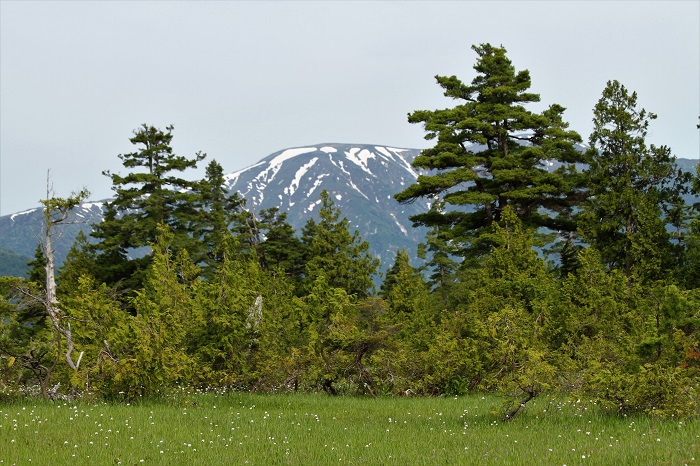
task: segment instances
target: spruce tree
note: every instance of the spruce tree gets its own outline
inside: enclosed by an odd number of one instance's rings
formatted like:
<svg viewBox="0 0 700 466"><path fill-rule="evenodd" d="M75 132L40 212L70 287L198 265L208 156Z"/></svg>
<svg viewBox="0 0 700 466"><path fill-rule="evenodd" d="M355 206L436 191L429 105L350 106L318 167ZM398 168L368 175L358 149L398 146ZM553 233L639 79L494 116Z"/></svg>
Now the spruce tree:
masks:
<svg viewBox="0 0 700 466"><path fill-rule="evenodd" d="M224 242L230 235L230 228L235 218L240 214L245 202L237 193L229 195L225 185L225 180L222 167L215 159L207 165L205 178L194 186L196 215L191 223L191 233L194 238L199 240L199 248L193 255L193 260L204 265L203 275L209 278L213 275L216 268L223 260L224 249Z"/></svg>
<svg viewBox="0 0 700 466"><path fill-rule="evenodd" d="M17 302L17 314L14 318L18 322L25 327L24 331L30 335L34 335L39 331L46 328L46 311L44 305L40 300L28 299L22 299ZM27 264L29 271L25 287L30 290L32 295L41 296L45 294L46 284L46 260L42 246L39 242L35 251L34 259Z"/></svg>
<svg viewBox="0 0 700 466"><path fill-rule="evenodd" d="M391 268L386 272L386 276L381 286L379 295L387 301L391 310L395 313L409 314L413 312L415 304L414 301L417 297L424 297L428 290L428 286L423 279L419 271L411 266L409 256L405 249L402 249L397 252L395 261Z"/></svg>
<svg viewBox="0 0 700 466"><path fill-rule="evenodd" d="M494 247L484 262L484 267L479 272L480 284L472 293L467 319L477 331L472 334L478 345L478 365L484 369L481 385L485 388L498 388L499 392L511 397L511 405L503 420L511 420L526 403L543 391L551 389L556 380L551 348L548 344L552 329L552 307L557 301L556 285L543 260L534 250L534 232L525 228L513 210L506 208L499 224L494 224L489 236Z"/></svg>
<svg viewBox="0 0 700 466"><path fill-rule="evenodd" d="M425 242L418 245L418 257L426 261L426 267L433 272L429 275L429 282L442 297L442 301L446 304L449 285L455 281L455 273L459 267L458 258L460 251L453 241L453 236L450 223L445 218L444 201L437 199L432 205L428 214L435 223L430 228L426 234Z"/></svg>
<svg viewBox="0 0 700 466"><path fill-rule="evenodd" d="M168 225L158 224L155 242L151 243L153 259L147 270L143 288L137 291L133 299L133 306L136 315L133 321L132 334L133 341L132 354L122 363L121 382L125 385L123 389L128 397L153 395L173 384L191 380L195 368L194 359L188 351L192 346L191 339L200 334L199 330L204 323L202 310L194 298L202 284L199 278L199 270L191 261L185 248L174 254L172 246L175 237Z"/></svg>
<svg viewBox="0 0 700 466"><path fill-rule="evenodd" d="M68 252L66 257L58 272L57 280L61 288L61 293L70 293L77 288L81 277L85 276L90 277L94 277L96 273L95 267L96 267L94 252L84 232L79 231L73 244Z"/></svg>
<svg viewBox="0 0 700 466"><path fill-rule="evenodd" d="M303 266L301 263L301 243L300 239L296 237L293 227L287 222L287 212L279 212L278 208L274 207L260 211L260 224L263 231L264 241L262 245L267 262L268 268L281 268L288 274L293 277L298 277L302 274Z"/></svg>
<svg viewBox="0 0 700 466"><path fill-rule="evenodd" d="M201 364L197 374L197 383L221 383L227 385L240 385L243 377L248 368L247 359L253 346L255 328L252 319L255 304L261 295L261 286L260 281L262 273L258 262L253 256L241 254L237 238L230 235L222 243L221 261L210 280L200 286L196 298L197 304L202 310L205 324L198 328L192 339L194 346L193 350ZM261 301L259 310L267 302ZM266 300L267 295L260 299Z"/></svg>
<svg viewBox="0 0 700 466"><path fill-rule="evenodd" d="M690 176L679 169L668 147L647 146L645 140L650 122L657 116L637 107L637 92L630 93L619 81L609 81L594 109L593 130L589 140L591 148L586 154L589 167L587 172L591 196L585 205L585 214L581 223L586 239L600 251L603 261L610 266L622 269L629 280L635 276L644 281L662 278L676 262L667 225L675 216L668 213L684 209L682 194L688 192Z"/></svg>
<svg viewBox="0 0 700 466"><path fill-rule="evenodd" d="M319 276L324 276L329 286L343 289L347 294L361 297L370 295L374 288L372 278L376 273L380 262L369 254L369 244L362 240L358 232L351 233L347 218L340 218L341 212L336 206L325 189L320 195L321 201L318 223L309 220L304 230L307 235L314 235L307 238L308 244L306 248L305 277L306 287L309 291Z"/></svg>
<svg viewBox="0 0 700 466"><path fill-rule="evenodd" d="M34 259L26 264L29 268L28 277L28 281L35 283L43 288L46 282L46 260L41 243L38 243L35 250Z"/></svg>
<svg viewBox="0 0 700 466"><path fill-rule="evenodd" d="M685 248L679 269L680 282L688 289L700 289L700 249L700 201L693 206L692 215L689 220L684 239ZM693 178L693 193L696 195L700 194L700 162L696 167L696 174Z"/></svg>

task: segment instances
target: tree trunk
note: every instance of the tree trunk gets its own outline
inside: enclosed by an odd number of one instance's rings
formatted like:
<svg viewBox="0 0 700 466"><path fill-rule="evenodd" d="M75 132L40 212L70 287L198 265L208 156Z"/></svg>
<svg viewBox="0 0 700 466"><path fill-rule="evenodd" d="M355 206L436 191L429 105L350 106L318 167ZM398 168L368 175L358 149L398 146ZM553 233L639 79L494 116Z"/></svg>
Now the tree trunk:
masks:
<svg viewBox="0 0 700 466"><path fill-rule="evenodd" d="M70 323L65 329L62 325L62 319L57 298L55 275L55 266L54 251L52 245L52 238L55 226L65 223L70 213L71 209L77 205L89 194L85 191L66 199L51 198L50 178L47 174L47 193L46 200L42 202L44 206L45 233L43 246L46 263L46 287L44 305L53 327L58 332L57 348L60 348L60 340L62 335L66 340L67 346L65 358L70 368L76 370L77 366L73 361L71 355L74 348Z"/></svg>
<svg viewBox="0 0 700 466"><path fill-rule="evenodd" d="M502 422L508 421L515 417L520 410L520 409L524 408L526 403L533 399L534 397L538 395L539 391L532 389L529 390L521 387L522 390L528 395L522 400L509 412L505 416L502 420Z"/></svg>

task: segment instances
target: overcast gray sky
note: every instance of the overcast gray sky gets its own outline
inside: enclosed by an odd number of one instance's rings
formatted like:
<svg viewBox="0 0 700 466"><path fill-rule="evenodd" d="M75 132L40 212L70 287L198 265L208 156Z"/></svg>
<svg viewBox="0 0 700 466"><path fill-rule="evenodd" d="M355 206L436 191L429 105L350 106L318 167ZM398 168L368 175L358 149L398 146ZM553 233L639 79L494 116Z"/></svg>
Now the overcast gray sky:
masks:
<svg viewBox="0 0 700 466"><path fill-rule="evenodd" d="M365 143L414 148L428 148L421 126L407 123L407 114L413 110L451 107L454 103L442 96L434 75L456 75L466 82L473 80L475 56L470 45L488 42L505 47L517 70L530 69L534 92L540 93L543 107L556 102L568 108L564 118L587 140L591 127L592 110L608 80L616 79L638 94L640 106L658 114L647 141L669 146L678 157L697 158L700 153L700 132L695 128L700 114L700 3L696 1L541 1L364 2L122 1L0 1L0 213L4 215L37 206L45 191L46 172L50 169L55 190L60 197L86 186L95 200L111 196L110 181L100 173L105 169L124 172L116 155L134 150L128 139L140 124L175 125L173 145L176 153L190 156L200 149L219 162L227 173L249 166L276 150L325 142Z"/></svg>

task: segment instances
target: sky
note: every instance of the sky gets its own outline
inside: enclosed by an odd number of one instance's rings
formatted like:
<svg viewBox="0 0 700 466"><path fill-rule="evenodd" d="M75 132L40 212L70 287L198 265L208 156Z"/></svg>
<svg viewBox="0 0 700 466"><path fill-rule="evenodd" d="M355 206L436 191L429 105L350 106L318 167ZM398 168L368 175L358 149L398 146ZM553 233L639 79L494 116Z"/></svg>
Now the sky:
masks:
<svg viewBox="0 0 700 466"><path fill-rule="evenodd" d="M533 91L540 94L542 102L529 108L539 112L554 102L568 108L563 117L587 140L591 130L592 110L608 81L616 79L638 95L638 105L659 116L651 125L646 142L670 147L677 157L699 158L700 132L696 127L700 113L700 3L696 1L330 1L30 1L0 0L0 216L36 207L46 194L48 172L55 196L63 197L86 187L95 201L112 196L111 185L103 170L126 174L118 155L136 150L128 140L143 122L161 128L173 124L173 147L176 154L191 157L200 150L208 155L198 170L184 177L200 179L209 160L216 159L228 173L240 170L281 149L323 143L356 143L420 149L430 147L422 126L406 122L408 113L452 107L457 103L444 97L434 77L455 75L468 84L475 77L473 44L503 45L516 70L530 70Z"/></svg>

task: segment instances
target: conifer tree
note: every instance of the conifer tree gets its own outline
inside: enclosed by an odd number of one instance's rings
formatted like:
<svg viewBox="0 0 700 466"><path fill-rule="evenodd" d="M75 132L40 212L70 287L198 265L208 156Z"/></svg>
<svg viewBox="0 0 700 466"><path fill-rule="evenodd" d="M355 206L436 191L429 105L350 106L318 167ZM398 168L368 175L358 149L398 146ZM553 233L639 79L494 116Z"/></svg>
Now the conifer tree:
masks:
<svg viewBox="0 0 700 466"><path fill-rule="evenodd" d="M49 398L52 378L60 358L60 347L58 353L55 343L55 333L51 327L45 323L41 325L34 325L37 317L36 313L28 318L25 310L27 304L34 305L38 307L40 303L33 304L33 299L27 297L25 292L29 291L37 296L41 292L35 284L16 277L0 277L0 364L4 367L0 374L0 380L7 381L16 384L28 383L35 387L38 382L43 397Z"/></svg>
<svg viewBox="0 0 700 466"><path fill-rule="evenodd" d="M637 92L630 93L619 81L609 81L594 109L593 130L589 140L591 148L587 153L588 172L591 196L586 203L582 226L586 239L600 251L603 261L610 266L623 269L629 281L635 276L642 280L658 279L674 266L675 260L670 241L671 237L666 227L669 220L676 216L668 214L684 207L681 195L688 192L690 177L678 168L669 148L665 146L647 146L645 140L650 122L657 116L637 107Z"/></svg>
<svg viewBox="0 0 700 466"><path fill-rule="evenodd" d="M230 234L230 228L235 218L240 215L245 201L236 193L229 195L225 186L225 180L222 167L217 161L213 160L207 165L205 178L194 186L196 214L190 225L192 237L199 240L199 249L193 258L197 263L204 263L203 275L211 278L217 265L222 261L223 255L224 243Z"/></svg>
<svg viewBox="0 0 700 466"><path fill-rule="evenodd" d="M379 365L389 373L383 382L403 392L408 389L415 390L417 380L409 380L416 377L415 368L424 366L428 348L434 341L434 331L439 315L432 304L429 287L418 270L411 266L407 252L403 248L397 252L395 262L387 272L379 294L386 302L388 308L384 321L384 326L387 331L389 341L387 345L391 350L381 351L375 359L379 360Z"/></svg>
<svg viewBox="0 0 700 466"><path fill-rule="evenodd" d="M121 370L129 370L120 364L131 356L134 345L133 332L134 317L124 313L117 295L104 283L99 284L90 274L83 274L79 276L76 283L72 283L72 271L68 293L62 293L61 301L67 315L73 323L73 336L77 350L84 354L79 370L74 373L69 382L76 389L90 391L106 398L121 397L118 392L125 388L120 382Z"/></svg>
<svg viewBox="0 0 700 466"><path fill-rule="evenodd" d="M552 388L555 381L555 370L551 349L548 344L552 323L552 304L557 301L553 277L548 271L544 261L534 250L533 232L525 227L512 209L506 208L499 224L494 224L489 236L494 247L484 262L484 268L480 271L481 283L478 289L474 290L469 306L470 318L482 335L476 334L480 364L483 369L482 387L496 387L503 393L516 398L502 420L506 421L512 419L526 403L543 391Z"/></svg>
<svg viewBox="0 0 700 466"><path fill-rule="evenodd" d="M686 251L684 255L682 264L680 268L680 281L683 286L688 289L700 289L700 256L700 218L694 218L690 225L686 242Z"/></svg>
<svg viewBox="0 0 700 466"><path fill-rule="evenodd" d="M301 240L295 236L294 230L287 220L287 212L279 212L278 208L274 207L260 211L260 223L265 239L262 244L267 262L268 269L277 267L282 269L288 274L293 277L300 277L303 267L301 263Z"/></svg>
<svg viewBox="0 0 700 466"><path fill-rule="evenodd" d="M64 261L58 272L57 280L61 288L61 293L68 294L77 288L80 278L84 276L90 277L94 277L96 273L96 265L94 251L90 244L86 235L81 231L79 231L73 244L68 252Z"/></svg>
<svg viewBox="0 0 700 466"><path fill-rule="evenodd" d="M409 122L423 124L427 133L425 139L438 141L414 160L413 166L429 172L418 177L417 182L394 197L401 202L411 202L419 198L439 198L445 201L445 213L431 212L411 217L416 225L434 226L443 225L463 258L476 257L488 251L488 244L483 242L482 234L498 221L505 206L510 206L528 227L546 227L554 231L570 232L576 229L572 208L583 198L582 181L574 164L583 160L572 144L581 140L576 132L569 130L562 117L565 108L555 104L540 114L527 110L524 105L540 101L539 95L529 92L531 82L528 70L516 72L504 49L485 44L472 47L479 57L474 68L477 73L471 84L465 84L456 77L436 77L446 96L460 102L456 107L442 110L420 110L409 115ZM551 171L545 166L548 160L562 163L561 168Z"/></svg>
<svg viewBox="0 0 700 466"><path fill-rule="evenodd" d="M252 320L251 310L256 309L255 304L260 295L262 273L258 261L253 257L241 253L238 238L229 235L222 244L221 261L213 277L199 288L196 299L203 312L204 324L198 331L192 341L197 345L192 351L203 364L197 374L198 382L215 383L222 383L226 385L240 385L248 368L247 360L250 356L255 329ZM262 301L259 307L262 312Z"/></svg>
<svg viewBox="0 0 700 466"><path fill-rule="evenodd" d="M18 309L17 320L27 327L27 332L31 333L35 333L46 326L46 311L44 306L39 300L23 300L22 304ZM39 242L35 251L34 259L26 264L30 267L27 279L27 286L34 288L35 290L32 294L39 296L45 293L46 281L46 260L42 246Z"/></svg>
<svg viewBox="0 0 700 466"><path fill-rule="evenodd" d="M136 315L133 321L132 352L120 368L120 380L128 396L154 395L160 390L176 383L192 380L194 361L188 350L192 346L190 342L203 324L203 312L194 299L201 284L198 268L190 261L186 248L174 253L171 247L174 236L170 227L161 223L157 227L157 239L151 246L153 250L153 260L147 270L143 288L137 291L132 301Z"/></svg>
<svg viewBox="0 0 700 466"><path fill-rule="evenodd" d="M259 262L262 269L267 270L269 268L263 245L265 238L264 232L265 226L252 208L250 209L241 208L233 216L232 221L231 230L238 239L241 250L256 257ZM241 207L245 202L243 200Z"/></svg>
<svg viewBox="0 0 700 466"><path fill-rule="evenodd" d="M321 201L318 223L308 221L304 231L313 235L306 249L305 279L307 286L312 285L319 276L323 275L331 287L340 288L350 295L361 297L371 294L373 287L372 277L377 271L380 262L369 254L369 244L362 240L358 232L351 233L349 229L349 221L345 218L340 219L341 211L336 206L325 189L320 195Z"/></svg>
<svg viewBox="0 0 700 466"><path fill-rule="evenodd" d="M460 249L453 240L453 235L450 222L445 220L444 200L438 199L432 204L428 213L435 223L431 226L426 234L425 242L418 245L418 258L426 260L425 267L433 272L429 276L429 283L442 301L443 307L447 305L450 286L456 281L455 273L459 267L458 261Z"/></svg>
<svg viewBox="0 0 700 466"><path fill-rule="evenodd" d="M26 264L29 268L28 281L36 283L41 286L45 286L46 280L46 260L41 243L38 243L35 252L33 260Z"/></svg>
<svg viewBox="0 0 700 466"><path fill-rule="evenodd" d="M172 246L175 250L186 249L191 252L196 249L196 242L190 233L190 225L196 221L196 195L191 190L195 183L179 177L177 173L196 168L198 162L205 158L204 154L198 153L191 159L174 154L171 146L173 125L166 127L165 131L143 124L129 141L139 148L136 152L118 155L125 168L131 171L124 175L104 171L105 175L111 179L115 196L113 200L107 203L103 222L96 225L92 234L98 241L96 246L104 281L112 283L125 279L131 279L130 287L138 287L143 277L143 271L150 260L149 256L139 259L129 259L128 254L135 249L147 247L156 240L157 225L162 223L170 226L174 235Z"/></svg>
<svg viewBox="0 0 700 466"><path fill-rule="evenodd" d="M397 252L395 261L391 268L386 272L386 276L380 288L380 296L386 300L393 313L410 314L413 312L415 304L414 299L418 297L424 297L428 289L427 285L418 271L411 266L409 256L405 249L402 249Z"/></svg>
<svg viewBox="0 0 700 466"><path fill-rule="evenodd" d="M274 268L267 272L262 272L257 261L247 261L250 267L254 266L255 273L248 273L242 286L259 294L255 298L254 305L261 296L261 317L256 325L251 325L247 330L252 339L248 341L249 349L246 353L246 363L249 368L246 374L249 386L256 388L277 390L283 388L295 391L304 386L304 379L312 358L308 347L310 322L306 304L294 295L294 283L286 274L276 273Z"/></svg>

